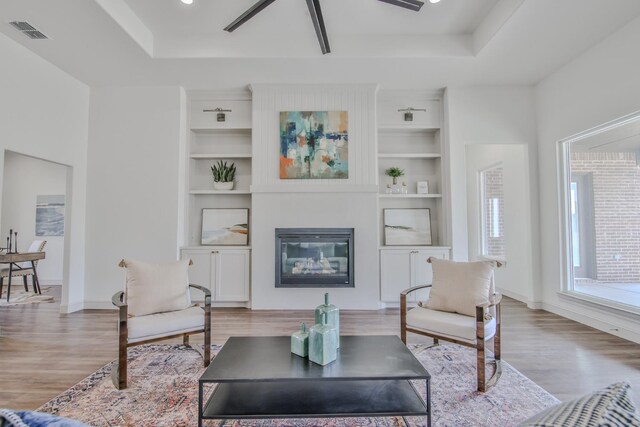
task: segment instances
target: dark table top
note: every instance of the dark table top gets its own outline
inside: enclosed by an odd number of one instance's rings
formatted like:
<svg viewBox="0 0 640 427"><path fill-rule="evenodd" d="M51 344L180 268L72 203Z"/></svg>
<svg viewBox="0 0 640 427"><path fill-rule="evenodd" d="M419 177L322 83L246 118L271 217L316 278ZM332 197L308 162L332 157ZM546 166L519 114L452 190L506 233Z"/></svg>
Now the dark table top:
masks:
<svg viewBox="0 0 640 427"><path fill-rule="evenodd" d="M283 337L231 337L226 343L199 380L203 382L281 381L310 380L367 380L402 379L426 379L431 377L427 371L397 336L341 336L337 360L325 366L321 366L290 352L290 336Z"/></svg>

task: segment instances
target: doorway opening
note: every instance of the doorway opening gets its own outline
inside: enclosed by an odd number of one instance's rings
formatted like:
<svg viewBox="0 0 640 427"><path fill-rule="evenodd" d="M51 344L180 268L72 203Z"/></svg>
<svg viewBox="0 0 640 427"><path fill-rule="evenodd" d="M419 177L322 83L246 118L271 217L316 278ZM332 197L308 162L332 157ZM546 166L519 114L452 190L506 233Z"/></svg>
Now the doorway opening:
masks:
<svg viewBox="0 0 640 427"><path fill-rule="evenodd" d="M47 241L44 247L45 259L38 261L36 267L42 295L50 294L55 297L56 304L60 303L67 264L65 236L69 228L70 210L68 192L71 167L65 165L5 150L4 159L2 194L2 207L0 223L0 232L2 247L6 246L5 240L13 230L12 244L14 249L21 253L33 251L38 242ZM38 300L30 297L34 290L31 276L27 278L26 290L22 277L12 277L11 300L20 301L19 296L25 301ZM5 299L7 290L7 278L3 291Z"/></svg>

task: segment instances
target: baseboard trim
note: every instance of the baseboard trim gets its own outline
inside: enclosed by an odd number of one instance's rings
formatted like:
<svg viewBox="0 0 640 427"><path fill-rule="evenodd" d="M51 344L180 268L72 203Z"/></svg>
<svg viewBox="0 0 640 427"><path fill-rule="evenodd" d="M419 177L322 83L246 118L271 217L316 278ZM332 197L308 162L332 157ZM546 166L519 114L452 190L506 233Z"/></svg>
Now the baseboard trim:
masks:
<svg viewBox="0 0 640 427"><path fill-rule="evenodd" d="M40 285L45 286L62 286L62 279L57 280L45 279L40 279L39 277L39 281Z"/></svg>
<svg viewBox="0 0 640 427"><path fill-rule="evenodd" d="M526 304L528 308L533 309L542 309L542 302L536 302L525 296L516 292L511 291L500 287L496 287L496 290L506 296Z"/></svg>
<svg viewBox="0 0 640 427"><path fill-rule="evenodd" d="M88 310L86 309L99 310L114 310L118 309L110 302L100 301L86 301L85 300L83 309Z"/></svg>
<svg viewBox="0 0 640 427"><path fill-rule="evenodd" d="M84 309L84 303L82 302L76 302L78 303L66 304L61 304L60 307L59 312L63 314L66 314L76 312Z"/></svg>
<svg viewBox="0 0 640 427"><path fill-rule="evenodd" d="M542 303L542 309L558 315L594 328L599 330L639 344L640 344L640 332L628 329L616 324L591 317L575 311L547 303Z"/></svg>

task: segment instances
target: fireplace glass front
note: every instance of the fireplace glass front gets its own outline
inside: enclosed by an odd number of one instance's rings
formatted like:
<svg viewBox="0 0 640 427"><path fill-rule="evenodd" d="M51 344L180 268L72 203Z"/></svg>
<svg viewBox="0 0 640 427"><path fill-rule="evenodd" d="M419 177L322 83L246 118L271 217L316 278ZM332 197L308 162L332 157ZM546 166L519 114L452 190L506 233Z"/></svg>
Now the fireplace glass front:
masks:
<svg viewBox="0 0 640 427"><path fill-rule="evenodd" d="M276 229L276 287L353 287L353 229L286 228L288 229Z"/></svg>

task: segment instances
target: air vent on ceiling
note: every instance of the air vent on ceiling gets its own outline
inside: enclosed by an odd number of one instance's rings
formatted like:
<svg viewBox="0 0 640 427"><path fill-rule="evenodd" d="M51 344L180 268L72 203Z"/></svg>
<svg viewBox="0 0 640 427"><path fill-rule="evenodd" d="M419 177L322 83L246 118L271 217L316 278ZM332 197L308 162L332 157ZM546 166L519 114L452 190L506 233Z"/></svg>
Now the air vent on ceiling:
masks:
<svg viewBox="0 0 640 427"><path fill-rule="evenodd" d="M39 31L27 22L23 21L11 21L10 24L15 28L32 39L47 39L48 37Z"/></svg>

